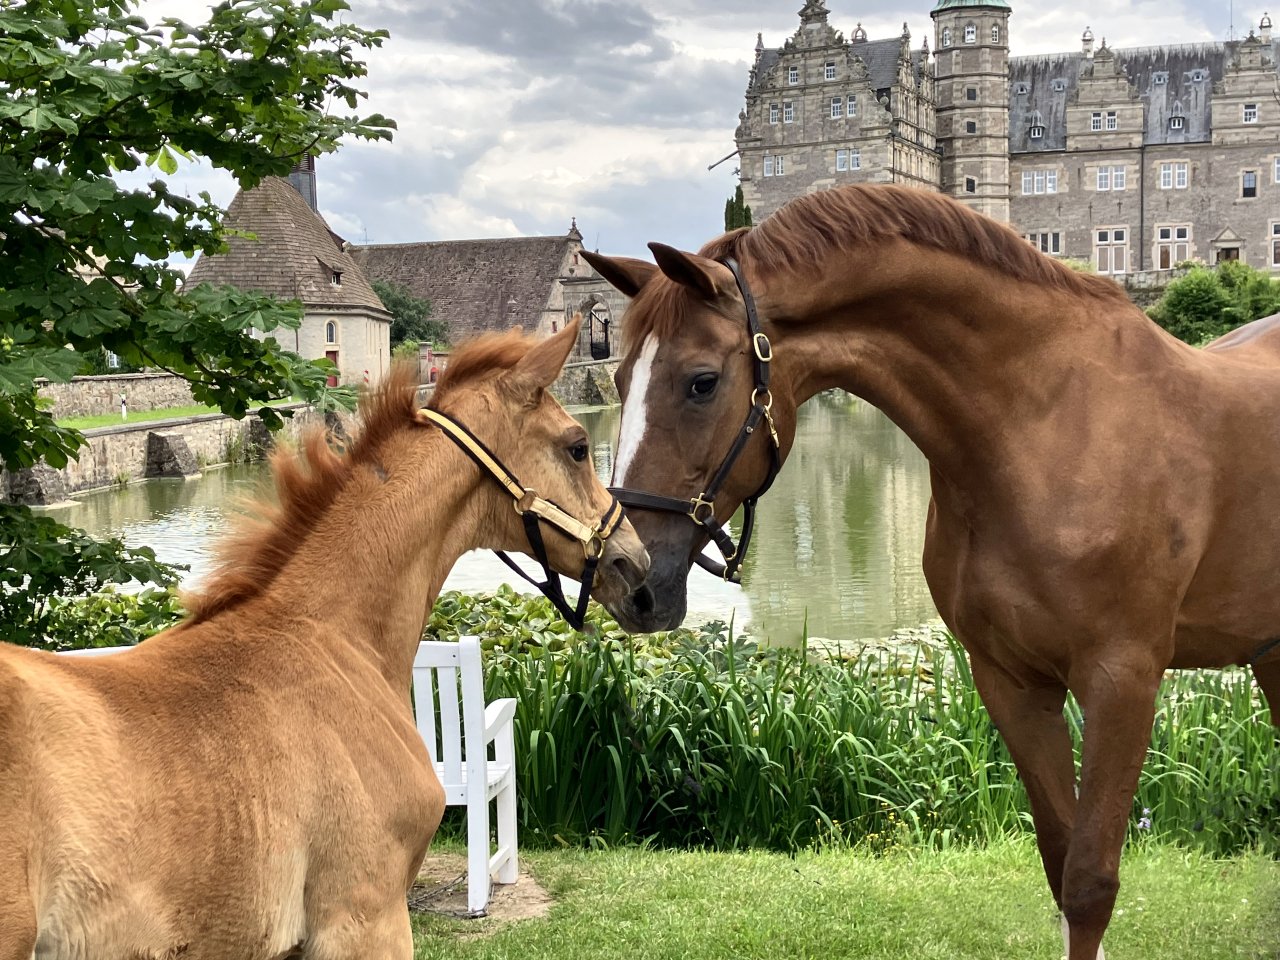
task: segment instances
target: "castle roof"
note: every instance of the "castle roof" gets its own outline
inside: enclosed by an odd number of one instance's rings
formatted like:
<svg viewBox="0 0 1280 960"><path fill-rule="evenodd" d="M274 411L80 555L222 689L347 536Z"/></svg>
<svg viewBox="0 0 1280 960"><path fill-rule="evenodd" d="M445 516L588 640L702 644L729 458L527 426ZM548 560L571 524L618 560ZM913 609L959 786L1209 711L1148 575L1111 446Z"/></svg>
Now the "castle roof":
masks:
<svg viewBox="0 0 1280 960"><path fill-rule="evenodd" d="M245 291L260 291L281 300L301 299L308 309L361 309L385 318L388 314L358 266L343 249L343 241L329 229L322 217L310 208L300 193L285 178L267 177L253 190L240 190L228 208L225 223L229 227L256 235L256 240L233 236L228 238L229 252L212 256L201 256L191 268L186 284L210 283L216 286L229 285ZM332 284L334 272L341 275L341 285Z"/></svg>
<svg viewBox="0 0 1280 960"><path fill-rule="evenodd" d="M358 246L351 249L353 256L370 278L409 288L414 295L432 301L432 317L447 322L454 341L486 332L504 331L519 323L529 332L537 327L570 247L582 239L575 226L567 235Z"/></svg>
<svg viewBox="0 0 1280 960"><path fill-rule="evenodd" d="M873 89L880 90L893 86L898 80L897 66L903 43L901 36L879 40L854 40L845 44L851 53L861 59L866 65ZM752 91L759 90L766 75L778 65L784 48L764 48L759 55ZM918 76L927 54L921 49L911 49L912 67Z"/></svg>
<svg viewBox="0 0 1280 960"><path fill-rule="evenodd" d="M932 9L931 14L944 10L958 8L968 8L985 7L1011 10L1010 4L1004 0L939 0Z"/></svg>

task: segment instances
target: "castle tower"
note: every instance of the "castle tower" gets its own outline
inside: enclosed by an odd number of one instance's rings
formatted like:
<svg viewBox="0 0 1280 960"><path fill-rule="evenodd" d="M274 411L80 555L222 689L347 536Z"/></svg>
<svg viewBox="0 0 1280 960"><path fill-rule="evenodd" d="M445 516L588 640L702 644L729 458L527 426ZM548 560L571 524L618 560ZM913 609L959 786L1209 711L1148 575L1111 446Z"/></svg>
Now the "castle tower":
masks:
<svg viewBox="0 0 1280 960"><path fill-rule="evenodd" d="M938 0L930 15L935 22L937 140L942 149L942 191L996 220L1009 221L1009 140L1008 19L1012 10L1005 0Z"/></svg>

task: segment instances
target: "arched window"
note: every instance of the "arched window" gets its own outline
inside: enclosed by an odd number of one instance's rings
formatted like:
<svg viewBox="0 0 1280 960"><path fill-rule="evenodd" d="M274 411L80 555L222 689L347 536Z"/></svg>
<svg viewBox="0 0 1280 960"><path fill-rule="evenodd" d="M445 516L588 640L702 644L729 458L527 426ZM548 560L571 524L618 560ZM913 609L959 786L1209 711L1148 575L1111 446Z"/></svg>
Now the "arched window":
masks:
<svg viewBox="0 0 1280 960"><path fill-rule="evenodd" d="M325 342L328 344L337 344L337 330L336 323L332 321L327 321L325 327Z"/></svg>
<svg viewBox="0 0 1280 960"><path fill-rule="evenodd" d="M964 43L976 43L976 25L972 24L965 25L964 34Z"/></svg>
<svg viewBox="0 0 1280 960"><path fill-rule="evenodd" d="M1000 27L998 23L992 24L991 33L991 42L997 44L1000 42Z"/></svg>
<svg viewBox="0 0 1280 960"><path fill-rule="evenodd" d="M949 27L943 27L941 41L942 46L947 47L951 45L951 32Z"/></svg>

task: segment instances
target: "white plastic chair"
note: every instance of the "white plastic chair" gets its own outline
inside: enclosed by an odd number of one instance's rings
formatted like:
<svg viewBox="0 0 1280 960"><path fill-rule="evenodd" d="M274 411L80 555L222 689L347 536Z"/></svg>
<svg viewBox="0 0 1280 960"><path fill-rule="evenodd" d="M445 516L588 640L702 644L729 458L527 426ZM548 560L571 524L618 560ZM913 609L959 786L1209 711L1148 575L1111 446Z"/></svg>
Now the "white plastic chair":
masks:
<svg viewBox="0 0 1280 960"><path fill-rule="evenodd" d="M473 916L483 916L490 900L490 880L496 872L499 884L515 883L518 873L513 716L517 702L509 697L485 705L479 638L462 636L458 642L421 641L415 660L413 678L417 726L431 754L438 777L446 792L446 805L466 805L468 836L468 911ZM497 853L490 855L489 802L497 798ZM440 731L437 739L434 702L439 691ZM495 760L488 760L488 743L494 743ZM461 682L462 715L460 728L458 686ZM462 740L465 735L466 752L463 758Z"/></svg>

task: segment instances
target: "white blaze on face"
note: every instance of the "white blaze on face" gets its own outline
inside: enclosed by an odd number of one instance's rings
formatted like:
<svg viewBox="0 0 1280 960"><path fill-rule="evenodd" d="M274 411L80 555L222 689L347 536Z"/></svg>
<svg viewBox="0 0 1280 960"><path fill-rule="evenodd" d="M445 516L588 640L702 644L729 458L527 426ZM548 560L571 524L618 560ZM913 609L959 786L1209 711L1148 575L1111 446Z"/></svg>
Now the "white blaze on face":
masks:
<svg viewBox="0 0 1280 960"><path fill-rule="evenodd" d="M647 413L647 394L651 376L653 360L659 345L657 337L651 333L645 340L638 359L633 368L624 407L619 436L618 452L615 461L613 484L617 486L625 486L627 472L645 434Z"/></svg>

